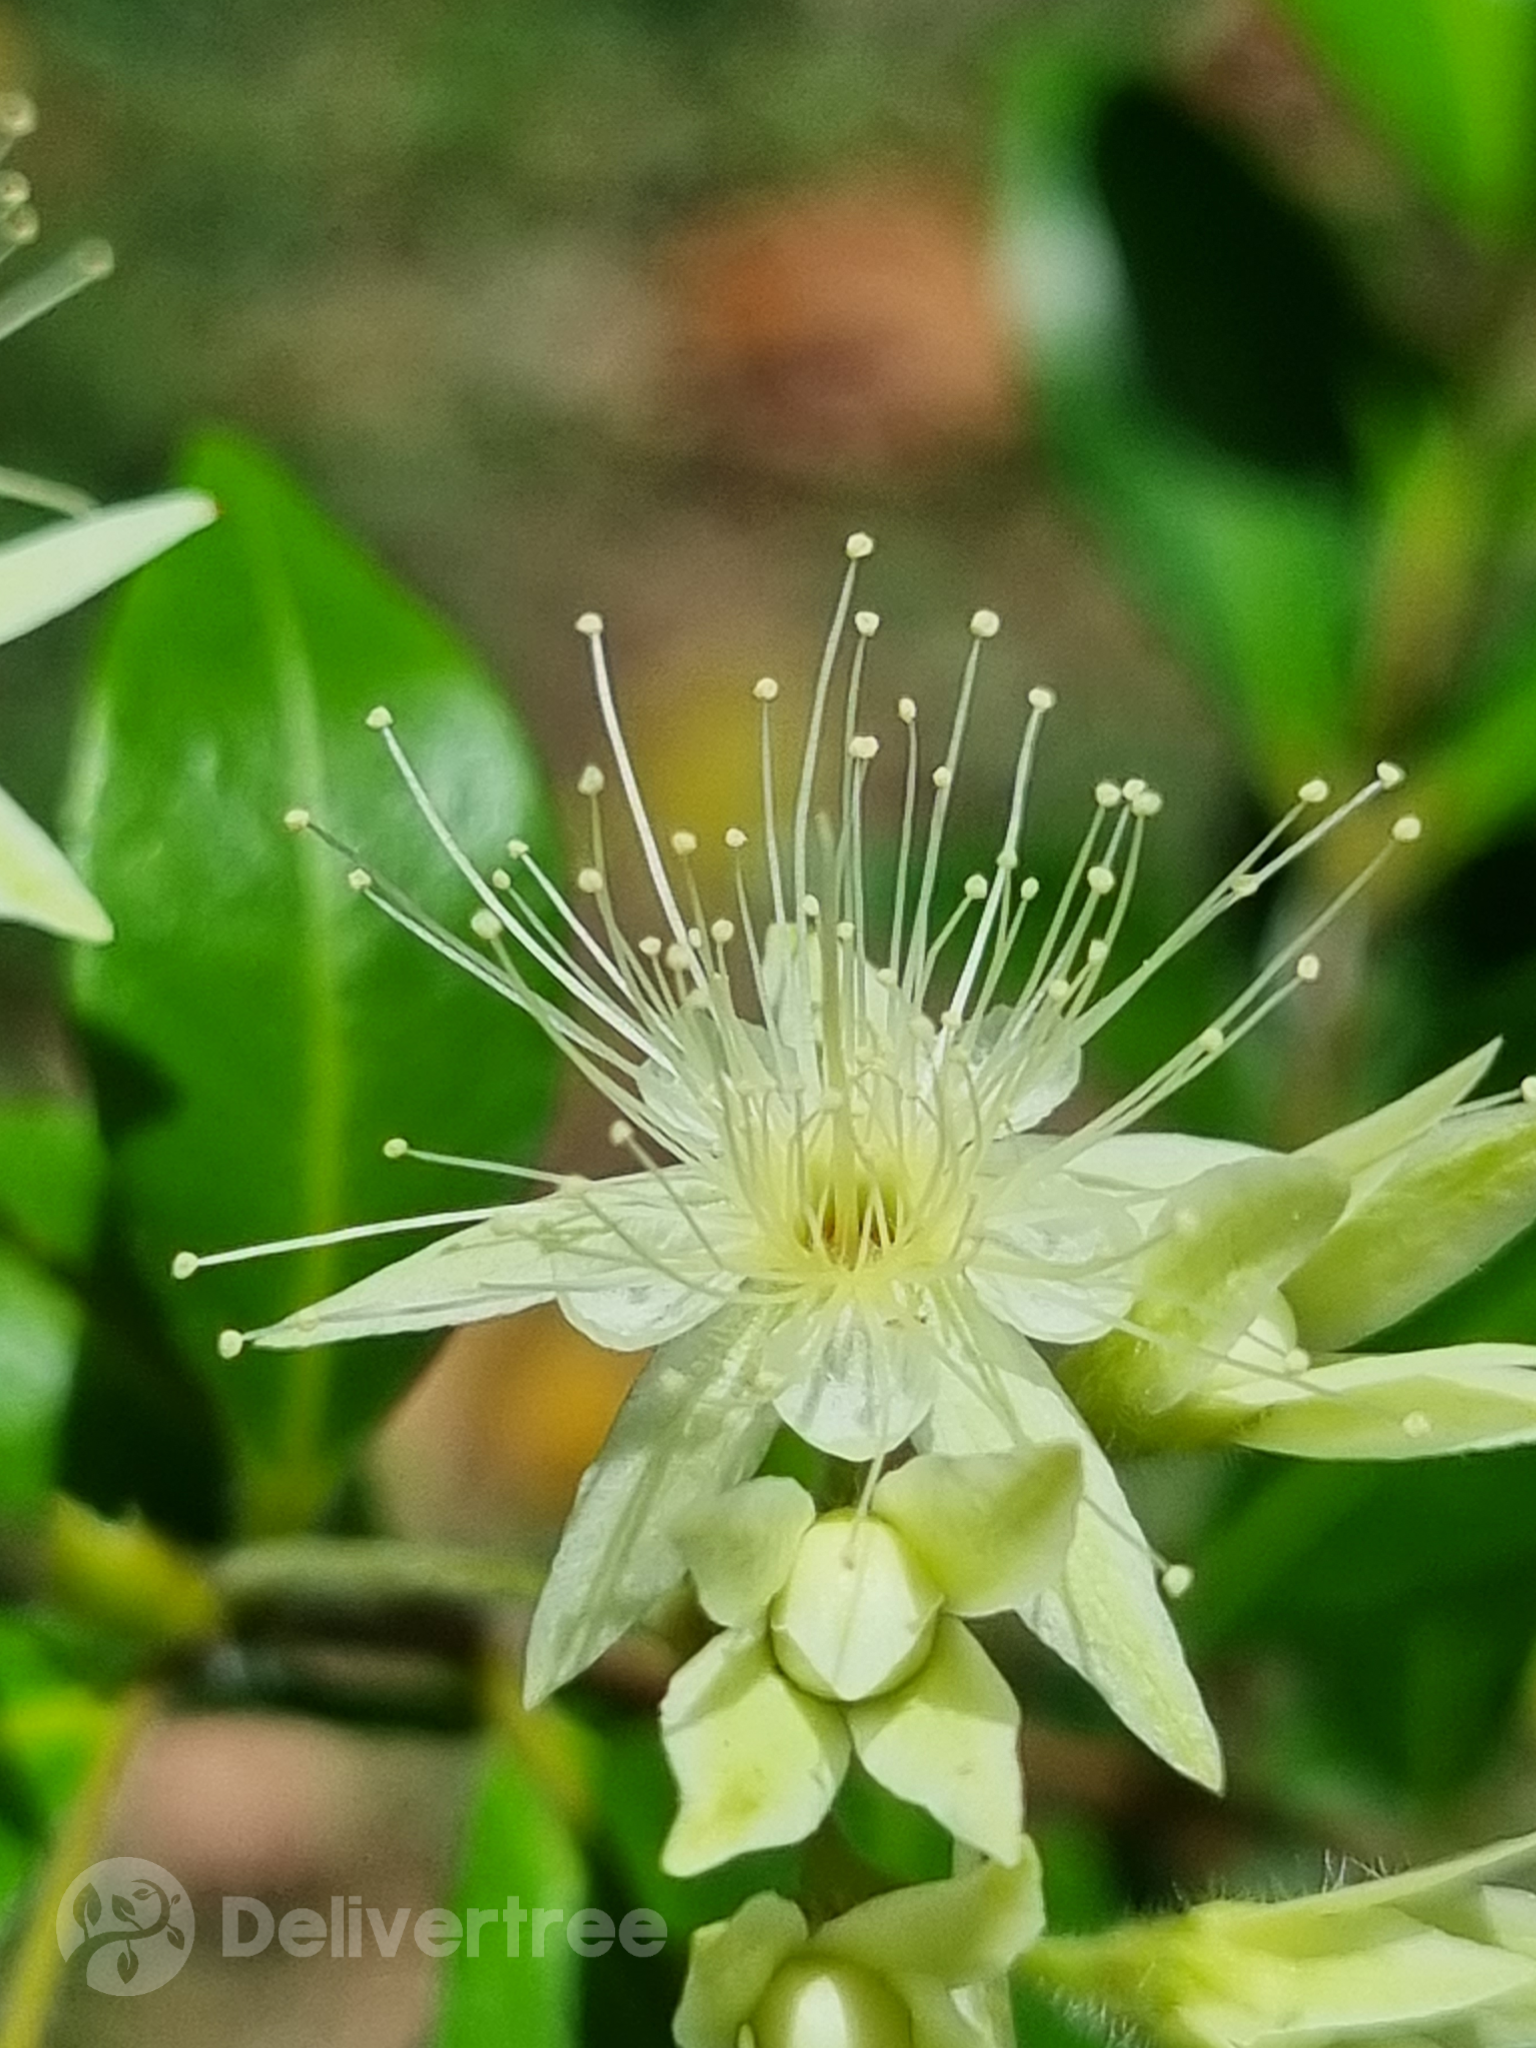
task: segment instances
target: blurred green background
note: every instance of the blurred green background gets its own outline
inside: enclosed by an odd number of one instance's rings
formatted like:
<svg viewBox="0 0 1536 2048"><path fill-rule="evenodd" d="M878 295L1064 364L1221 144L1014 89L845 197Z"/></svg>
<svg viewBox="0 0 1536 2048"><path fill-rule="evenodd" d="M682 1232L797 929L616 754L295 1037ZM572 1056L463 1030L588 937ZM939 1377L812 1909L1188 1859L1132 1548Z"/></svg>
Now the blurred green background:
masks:
<svg viewBox="0 0 1536 2048"><path fill-rule="evenodd" d="M83 833L125 944L80 972L30 934L0 939L0 1365L10 1590L0 1694L0 1828L13 1957L25 1950L27 1886L127 1673L149 1670L161 1704L104 1825L204 1894L439 1900L515 1890L661 1906L678 1935L764 1875L683 1888L654 1876L668 1793L651 1731L666 1651L642 1642L532 1733L506 1702L517 1603L241 1593L234 1641L161 1659L119 1614L61 1617L28 1574L47 1483L192 1544L260 1543L308 1527L537 1560L628 1369L543 1319L458 1339L377 1426L422 1359L382 1350L329 1380L304 1470L282 1450L305 1388L209 1364L212 1331L263 1302L164 1299L155 1278L178 1247L278 1233L319 1144L291 1045L286 847L264 836L294 789L241 549L266 534L323 653L322 714L341 726L430 668L420 712L471 833L580 831L573 779L597 742L571 618L602 608L653 810L711 843L755 802L754 676L805 688L849 529L875 532L876 688L945 700L978 603L1004 615L957 815L956 875L991 851L1025 687L1057 688L1032 862L1063 871L1099 775L1141 773L1169 794L1130 937L1153 935L1228 868L1311 774L1345 787L1400 758L1427 831L1329 935L1324 981L1177 1105L1180 1126L1295 1144L1502 1032L1501 1085L1536 1065L1536 11L1524 0L1063 0L579 0L554 8L496 0L0 0L0 80L38 98L44 124L22 153L51 242L108 234L117 276L7 345L0 408L3 459L110 498L157 487L188 458L227 506L211 551L141 587L104 641L102 607L6 651L0 745L7 783L41 813L57 808L87 677L116 780ZM1221 1806L1163 1773L1043 1656L1003 1647L1026 1698L1030 1805L1061 1926L1204 1891L1314 1880L1325 1855L1395 1862L1536 1824L1536 1453L1404 1469L1157 1460L1132 1475L1156 1539L1197 1571L1180 1618L1233 1759L1233 1796ZM414 1958L368 1969L274 1959L220 1970L209 1943L162 2001L64 2001L59 2041L662 2042L681 1955L476 1993ZM377 1143L410 1108L435 1141L602 1170L606 1114L554 1078L532 1042L473 992L424 993L440 968L381 937L365 959L337 940L355 1124L335 1130L334 1222L436 1199L375 1169ZM1181 1042L1377 843L1341 836L1277 906L1225 926L1097 1046L1092 1087L1111 1092ZM1520 1244L1414 1326L1415 1339L1536 1338L1536 1268ZM332 785L350 830L406 840L372 755L337 739ZM913 1875L933 1845L852 1800L846 1831L877 1868ZM273 1066L214 1074L237 1021L268 1001ZM1033 2042L1082 2038L1035 2012ZM167 1086L190 1110L154 1125Z"/></svg>

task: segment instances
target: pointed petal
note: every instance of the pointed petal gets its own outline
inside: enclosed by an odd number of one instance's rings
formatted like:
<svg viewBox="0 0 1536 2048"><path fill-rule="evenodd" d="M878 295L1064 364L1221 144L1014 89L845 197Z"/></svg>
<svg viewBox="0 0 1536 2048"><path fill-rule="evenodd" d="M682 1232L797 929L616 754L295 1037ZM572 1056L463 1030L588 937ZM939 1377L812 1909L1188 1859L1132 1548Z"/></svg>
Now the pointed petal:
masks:
<svg viewBox="0 0 1536 2048"><path fill-rule="evenodd" d="M1351 1179L1364 1174L1428 1131L1483 1080L1498 1053L1502 1041L1494 1040L1419 1086L1367 1116L1327 1134L1302 1149L1302 1156L1320 1159Z"/></svg>
<svg viewBox="0 0 1536 2048"><path fill-rule="evenodd" d="M17 638L72 609L209 523L217 516L217 507L204 493L175 491L53 524L0 548L0 645Z"/></svg>
<svg viewBox="0 0 1536 2048"><path fill-rule="evenodd" d="M779 1672L760 1634L734 1630L716 1638L676 1673L661 1706L661 1739L679 1788L680 1809L662 1854L662 1866L670 1875L687 1877L751 1851L798 1842L813 1832L828 1812L846 1771L850 1753L849 1734L840 1711L797 1690Z"/></svg>
<svg viewBox="0 0 1536 2048"><path fill-rule="evenodd" d="M763 1346L768 1322L762 1312L732 1307L657 1351L632 1387L597 1458L582 1480L534 1616L527 1649L524 1693L532 1706L584 1669L684 1578L684 1562L672 1534L674 1525L751 1474L774 1435L773 1382L765 1377Z"/></svg>
<svg viewBox="0 0 1536 2048"><path fill-rule="evenodd" d="M1401 1354L1359 1356L1315 1366L1295 1379L1295 1395L1234 1426L1233 1440L1260 1449L1313 1458L1354 1459L1412 1459L1536 1442L1536 1347L1483 1343Z"/></svg>
<svg viewBox="0 0 1536 2048"><path fill-rule="evenodd" d="M301 1348L368 1335L443 1328L503 1316L558 1297L568 1319L611 1349L636 1349L667 1342L714 1314L735 1284L722 1278L654 1175L637 1175L550 1194L500 1210L489 1219L436 1242L252 1336L263 1349ZM681 1177L680 1193L708 1220L713 1210L705 1185L684 1169L674 1169Z"/></svg>
<svg viewBox="0 0 1536 2048"><path fill-rule="evenodd" d="M1205 1389L1240 1336L1271 1303L1280 1284L1324 1238L1344 1208L1348 1188L1340 1175L1320 1162L1273 1155L1213 1169L1171 1196L1143 1265L1131 1319L1147 1336L1114 1332L1064 1362L1062 1379L1097 1431L1112 1442L1121 1433L1134 1443L1147 1425Z"/></svg>
<svg viewBox="0 0 1536 2048"><path fill-rule="evenodd" d="M1015 1452L984 1453L958 1457L918 1456L881 1480L874 1495L874 1510L897 1529L946 1596L946 1605L955 1613L975 1616L1004 1611L1058 1583L1076 1523L1083 1488L1082 1455L1077 1443L1058 1442Z"/></svg>
<svg viewBox="0 0 1536 2048"><path fill-rule="evenodd" d="M674 1538L693 1578L701 1605L710 1618L726 1628L746 1628L761 1620L790 1573L800 1541L815 1519L815 1505L809 1493L791 1478L772 1476L753 1479L677 1523Z"/></svg>
<svg viewBox="0 0 1536 2048"><path fill-rule="evenodd" d="M1069 1171L1091 1185L1158 1193L1187 1182L1218 1166L1236 1164L1252 1158L1270 1156L1257 1148L1233 1141L1163 1132L1133 1132L1101 1140L1075 1155Z"/></svg>
<svg viewBox="0 0 1536 2048"><path fill-rule="evenodd" d="M51 840L5 791L0 790L0 919L31 925L71 939L104 944L114 936L110 919Z"/></svg>
<svg viewBox="0 0 1536 2048"><path fill-rule="evenodd" d="M985 1861L965 1875L911 1886L873 1898L823 1926L810 1941L810 1950L861 1964L888 1978L925 1977L951 1987L983 1982L1002 1975L1037 1938L1045 1925L1039 1859L1027 1836L1020 1841L1018 1860L1010 1866Z"/></svg>
<svg viewBox="0 0 1536 2048"><path fill-rule="evenodd" d="M740 2031L764 1995L778 1967L805 1942L808 1926L798 1907L776 1893L759 1893L748 1899L730 1919L703 1927L693 1935L687 1978L674 2023L674 2038L679 2048L739 2048Z"/></svg>
<svg viewBox="0 0 1536 2048"><path fill-rule="evenodd" d="M820 1450L853 1462L864 1462L895 1448L911 1435L931 1408L938 1363L924 1332L893 1324L853 1302L795 1313L781 1323L772 1343L771 1369L785 1382L778 1400L779 1415L790 1429Z"/></svg>
<svg viewBox="0 0 1536 2048"><path fill-rule="evenodd" d="M931 1449L947 1453L1013 1448L1066 1439L1079 1445L1083 1461L1084 1495L1060 1590L1043 1592L1017 1608L1026 1625L1093 1685L1127 1726L1177 1770L1216 1790L1223 1780L1220 1748L1161 1596L1154 1560L1108 1461L1039 1355L980 1311L957 1300L949 1304L954 1319L952 1368L942 1384L927 1435Z"/></svg>
<svg viewBox="0 0 1536 2048"><path fill-rule="evenodd" d="M1392 1158L1384 1175L1362 1195L1357 1191L1342 1221L1285 1285L1302 1341L1310 1349L1340 1350L1371 1332L1389 1327L1475 1268L1536 1219L1536 1109L1523 1103L1511 1107L1475 1108L1438 1125Z"/></svg>
<svg viewBox="0 0 1536 2048"><path fill-rule="evenodd" d="M855 1747L867 1771L890 1791L928 1811L950 1834L1002 1864L1017 1862L1022 1847L1023 1793L1018 1748L1020 1713L1015 1695L965 1625L952 1617L941 1617L928 1661L914 1679L894 1692L846 1709Z"/></svg>

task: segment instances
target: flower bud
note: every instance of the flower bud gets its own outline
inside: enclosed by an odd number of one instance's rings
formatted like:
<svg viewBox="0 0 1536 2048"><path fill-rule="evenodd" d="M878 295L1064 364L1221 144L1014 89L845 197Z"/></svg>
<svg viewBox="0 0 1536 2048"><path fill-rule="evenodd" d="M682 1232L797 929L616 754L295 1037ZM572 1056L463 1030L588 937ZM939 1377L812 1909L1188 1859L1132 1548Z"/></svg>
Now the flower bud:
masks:
<svg viewBox="0 0 1536 2048"><path fill-rule="evenodd" d="M788 1961L777 1971L745 2030L756 2048L911 2048L913 2037L911 2016L902 1999L872 1971L856 1963L807 1957Z"/></svg>
<svg viewBox="0 0 1536 2048"><path fill-rule="evenodd" d="M889 1691L917 1673L929 1655L943 1595L894 1529L876 1517L844 1511L821 1517L801 1540L788 1580L772 1606L770 1620L774 1652L780 1667L796 1686L821 1698L859 1702Z"/></svg>

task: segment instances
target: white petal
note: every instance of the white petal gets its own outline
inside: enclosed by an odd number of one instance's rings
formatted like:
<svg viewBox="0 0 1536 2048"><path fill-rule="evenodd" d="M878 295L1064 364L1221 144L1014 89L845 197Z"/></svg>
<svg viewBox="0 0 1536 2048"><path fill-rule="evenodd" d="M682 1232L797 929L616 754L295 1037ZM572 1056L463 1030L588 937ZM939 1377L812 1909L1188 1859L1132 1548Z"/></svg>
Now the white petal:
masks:
<svg viewBox="0 0 1536 2048"><path fill-rule="evenodd" d="M1038 1855L1026 1837L1013 1864L982 1862L962 1876L908 1886L872 1898L822 1926L809 1942L810 1952L839 1956L898 1982L902 1976L924 1977L950 1987L982 1983L1003 1975L1044 1929L1044 1910Z"/></svg>
<svg viewBox="0 0 1536 2048"><path fill-rule="evenodd" d="M1314 1458L1359 1459L1410 1459L1536 1442L1536 1347L1482 1343L1396 1355L1365 1355L1318 1365L1296 1377L1294 1394L1234 1429L1234 1440L1261 1449Z"/></svg>
<svg viewBox="0 0 1536 2048"><path fill-rule="evenodd" d="M978 1245L967 1270L974 1287L992 1314L1028 1337L1073 1346L1101 1336L1130 1306L1134 1291L1130 1260L1141 1248L1142 1234L1127 1205L1063 1173L1042 1174L1032 1161L988 1193Z"/></svg>
<svg viewBox="0 0 1536 2048"><path fill-rule="evenodd" d="M717 1637L676 1673L661 1706L661 1738L679 1787L680 1809L662 1854L662 1867L673 1876L691 1876L744 1853L800 1841L814 1831L828 1811L845 1774L850 1752L849 1735L841 1712L796 1690L778 1671L760 1635L735 1630Z"/></svg>
<svg viewBox="0 0 1536 2048"><path fill-rule="evenodd" d="M218 515L214 501L198 491L174 491L51 525L0 548L0 644L11 641L72 609L209 523Z"/></svg>
<svg viewBox="0 0 1536 2048"><path fill-rule="evenodd" d="M1232 1141L1170 1133L1136 1132L1100 1140L1075 1156L1069 1171L1089 1183L1160 1192L1181 1184L1220 1165L1228 1165L1261 1155L1261 1149Z"/></svg>
<svg viewBox="0 0 1536 2048"><path fill-rule="evenodd" d="M558 1192L499 1211L492 1218L439 1241L254 1335L263 1348L300 1348L367 1335L444 1328L506 1315L558 1297L564 1313L597 1341L622 1350L666 1342L713 1314L732 1290L654 1176L643 1174ZM682 1195L705 1223L712 1218L711 1189L688 1169L674 1169Z"/></svg>
<svg viewBox="0 0 1536 2048"><path fill-rule="evenodd" d="M1305 1155L1319 1157L1351 1178L1367 1172L1406 1144L1421 1136L1462 1100L1482 1081L1499 1051L1501 1042L1496 1039L1406 1094L1365 1117L1329 1133L1304 1148Z"/></svg>
<svg viewBox="0 0 1536 2048"><path fill-rule="evenodd" d="M945 1457L926 1455L914 1458L880 1480L872 1502L877 1516L895 1527L945 1595L945 1606L957 1614L979 1616L1007 1610L1059 1581L1076 1524L1083 1489L1081 1448L1077 1443L1062 1442L1016 1451Z"/></svg>
<svg viewBox="0 0 1536 2048"><path fill-rule="evenodd" d="M792 1478L771 1476L751 1480L677 1523L674 1536L693 1578L703 1610L725 1628L744 1628L762 1619L772 1599L788 1578L801 1539L815 1519L815 1505L810 1494Z"/></svg>
<svg viewBox="0 0 1536 2048"><path fill-rule="evenodd" d="M774 1384L765 1373L764 1346L769 1321L762 1312L732 1307L657 1351L632 1387L596 1460L584 1476L532 1622L526 1658L525 1692L531 1706L584 1669L684 1578L685 1564L672 1534L675 1524L734 1486L756 1469L774 1433Z"/></svg>
<svg viewBox="0 0 1536 2048"><path fill-rule="evenodd" d="M946 1329L949 1359L926 1434L930 1448L947 1454L992 1451L1062 1440L1078 1443L1083 1457L1084 1499L1059 1592L1045 1592L1017 1609L1026 1625L1087 1679L1132 1731L1176 1768L1201 1783L1219 1789L1223 1775L1219 1745L1160 1594L1155 1563L1111 1467L1038 1353L975 1307L956 1297L951 1303L953 1334Z"/></svg>
<svg viewBox="0 0 1536 2048"><path fill-rule="evenodd" d="M1023 1798L1018 1746L1020 1711L1014 1694L963 1622L948 1616L941 1619L932 1652L920 1672L896 1692L848 1707L848 1722L860 1761L886 1789L926 1810L953 1836L1003 1864L1017 1862L1022 1848Z"/></svg>
<svg viewBox="0 0 1536 2048"><path fill-rule="evenodd" d="M772 1342L771 1370L785 1383L777 1401L780 1417L791 1430L819 1449L853 1462L864 1462L902 1444L922 1422L932 1404L937 1362L931 1343L921 1330L887 1322L878 1312L847 1302L796 1312L781 1323Z"/></svg>
<svg viewBox="0 0 1536 2048"><path fill-rule="evenodd" d="M755 1893L729 1920L704 1926L692 1938L687 1979L674 2023L674 2036L679 2048L740 2048L740 2033L781 1964L805 1943L808 1929L800 1908L775 1893Z"/></svg>
<svg viewBox="0 0 1536 2048"><path fill-rule="evenodd" d="M0 789L0 919L32 925L68 938L102 944L113 938L112 922L50 839L7 793Z"/></svg>

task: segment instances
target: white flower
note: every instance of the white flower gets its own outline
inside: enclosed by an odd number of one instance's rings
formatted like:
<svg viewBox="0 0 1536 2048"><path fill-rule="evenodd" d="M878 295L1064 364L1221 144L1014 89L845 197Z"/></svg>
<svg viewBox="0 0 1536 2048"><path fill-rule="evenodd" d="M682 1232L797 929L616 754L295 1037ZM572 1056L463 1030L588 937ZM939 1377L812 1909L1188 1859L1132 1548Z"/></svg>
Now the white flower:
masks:
<svg viewBox="0 0 1536 2048"><path fill-rule="evenodd" d="M704 1927L693 1938L687 1981L673 2028L679 2048L999 2048L1013 2039L1004 1974L1040 1933L1043 1921L1038 1858L1026 1839L1010 1868L983 1863L961 1876L871 1898L811 1932L798 1906L774 1893L755 1894L727 1921Z"/></svg>
<svg viewBox="0 0 1536 2048"><path fill-rule="evenodd" d="M1058 1443L1023 1452L962 1458L916 1457L878 1481L867 1504L818 1516L811 1496L791 1478L751 1480L675 1532L706 1611L724 1630L676 1673L661 1707L662 1739L681 1791L680 1811L662 1857L665 1869L686 1876L748 1851L802 1839L825 1819L853 1754L886 1789L923 1807L958 1840L1004 1864L1017 1860L1023 1822L1018 1703L962 1619L1010 1610L1058 1583L1081 1499L1081 1458L1074 1443Z"/></svg>
<svg viewBox="0 0 1536 2048"><path fill-rule="evenodd" d="M1104 1454L1047 1359L1126 1327L1162 1202L1120 1171L1121 1136L1317 974L1313 922L1201 1034L1124 1098L1064 1137L1040 1128L1075 1090L1085 1043L1211 922L1287 868L1341 818L1402 778L1392 766L1329 814L1325 785L1308 784L1283 822L1145 960L1105 985L1158 796L1140 780L1101 784L1073 875L1053 906L1019 864L1026 795L1050 692L1032 689L996 859L944 910L937 895L944 836L982 648L998 629L995 614L979 612L941 758L924 774L913 702L898 704L906 793L891 931L877 936L866 911L864 793L878 744L860 719L874 614L853 611L854 570L871 545L857 535L812 701L787 833L778 818L771 730L778 685L760 681L764 807L760 882L770 913L760 929L734 829L739 883L729 916L705 911L692 878L693 834L673 832L669 857L644 807L616 713L598 619L580 620L627 817L655 893L659 930L636 939L620 928L609 898L604 773L585 770L593 850L576 883L583 919L518 842L508 870L479 876L416 777L385 708L369 715L437 838L476 894L475 948L426 920L349 848L354 888L535 1018L614 1106L613 1140L638 1170L597 1184L567 1183L533 1201L448 1218L471 1226L250 1338L275 1349L482 1320L552 1298L583 1332L617 1349L656 1347L581 1488L532 1626L526 1684L536 1700L578 1673L684 1577L678 1526L754 1472L781 1423L836 1458L877 1461L909 1439L928 1452L991 1454L1074 1440L1083 1460L1084 1506L1060 1582L1022 1604L1029 1625L1100 1690L1126 1723L1181 1770L1216 1785L1220 1751L1159 1592L1159 1569ZM832 681L852 617L853 643L833 746ZM572 999L571 1013L545 996L533 970ZM830 821L817 798L821 776L833 781ZM1378 861L1417 824L1400 818ZM174 1268L183 1278L206 1261L182 1252Z"/></svg>
<svg viewBox="0 0 1536 2048"><path fill-rule="evenodd" d="M56 523L0 547L0 645L21 637L84 602L214 519L213 502L199 492L175 491L103 512L66 488L0 470L0 495L67 515ZM26 923L75 939L101 944L113 936L110 919L45 833L4 791L0 789L0 919ZM110 255L101 243L85 243L44 272L35 274L0 296L0 340L110 271ZM12 171L0 175L0 255L32 241L38 229L25 180ZM29 101L0 95L0 162L16 137L31 131L34 119Z"/></svg>

